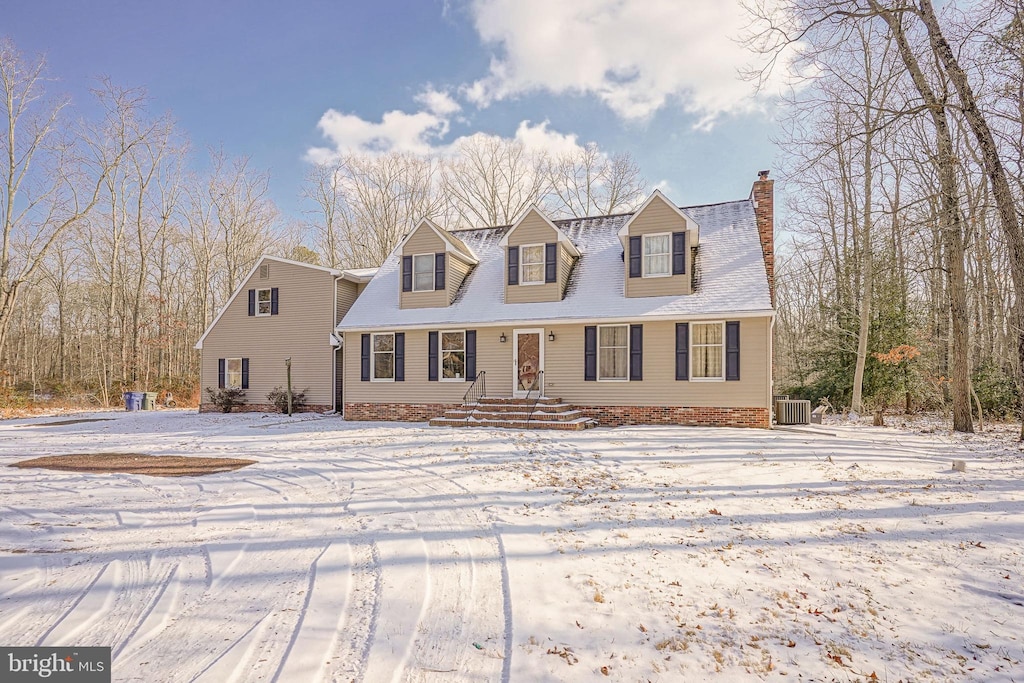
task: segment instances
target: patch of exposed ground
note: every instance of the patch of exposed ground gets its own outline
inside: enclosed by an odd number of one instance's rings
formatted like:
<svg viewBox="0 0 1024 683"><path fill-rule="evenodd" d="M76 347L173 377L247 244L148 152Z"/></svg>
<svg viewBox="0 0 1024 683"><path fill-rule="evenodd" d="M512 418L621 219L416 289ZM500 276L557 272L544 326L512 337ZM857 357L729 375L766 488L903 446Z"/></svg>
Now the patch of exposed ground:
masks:
<svg viewBox="0 0 1024 683"><path fill-rule="evenodd" d="M72 454L40 457L13 463L9 466L21 468L42 468L63 471L91 473L118 473L141 474L163 477L200 476L236 470L255 463L257 461L245 459L177 456L156 456L133 453L94 453L90 454Z"/></svg>
<svg viewBox="0 0 1024 683"><path fill-rule="evenodd" d="M22 425L24 427L41 427L64 426L103 421L110 421L114 418L83 418L81 419L72 419L43 423L37 423Z"/></svg>

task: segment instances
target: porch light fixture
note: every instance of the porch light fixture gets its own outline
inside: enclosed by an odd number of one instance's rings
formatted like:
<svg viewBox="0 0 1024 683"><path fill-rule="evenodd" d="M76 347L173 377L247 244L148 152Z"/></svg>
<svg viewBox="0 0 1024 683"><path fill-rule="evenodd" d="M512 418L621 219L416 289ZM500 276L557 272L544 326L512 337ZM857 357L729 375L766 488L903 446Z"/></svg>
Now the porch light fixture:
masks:
<svg viewBox="0 0 1024 683"><path fill-rule="evenodd" d="M555 336L553 332L554 331L550 332L549 331L548 340L552 342L555 341Z"/></svg>
<svg viewBox="0 0 1024 683"><path fill-rule="evenodd" d="M503 333L502 332L499 338L500 343L506 343L507 339L505 334Z"/></svg>

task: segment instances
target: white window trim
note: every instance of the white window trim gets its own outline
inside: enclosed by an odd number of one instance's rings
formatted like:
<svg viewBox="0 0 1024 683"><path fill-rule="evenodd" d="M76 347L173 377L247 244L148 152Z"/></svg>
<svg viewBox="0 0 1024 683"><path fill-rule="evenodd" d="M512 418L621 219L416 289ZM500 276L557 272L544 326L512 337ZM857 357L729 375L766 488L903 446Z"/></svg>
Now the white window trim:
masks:
<svg viewBox="0 0 1024 683"><path fill-rule="evenodd" d="M437 371L438 381L443 382L451 382L466 383L466 377L456 378L444 378L443 373L443 357L444 353L443 340L443 334L460 333L463 335L463 349L464 359L467 352L465 330L440 330L438 333L438 346Z"/></svg>
<svg viewBox="0 0 1024 683"><path fill-rule="evenodd" d="M242 388L243 378L243 367L242 358L225 358L225 368L224 387L229 389L234 388ZM232 361L238 361L238 384L231 384L229 379L230 375L230 365Z"/></svg>
<svg viewBox="0 0 1024 683"><path fill-rule="evenodd" d="M631 359L630 354L631 349L630 326L628 323L622 324L597 325L596 353L597 357L596 362L596 380L599 382L606 382L621 383L630 381L630 363ZM601 329L607 327L626 327L626 374L624 378L601 378Z"/></svg>
<svg viewBox="0 0 1024 683"><path fill-rule="evenodd" d="M642 278L663 278L672 276L672 232L663 232L661 233L655 233L645 234L641 236L641 252ZM659 237L668 236L668 240L669 248L667 253L668 257L668 272L663 274L648 274L646 266L647 264L646 243L648 238Z"/></svg>
<svg viewBox="0 0 1024 683"><path fill-rule="evenodd" d="M545 275L546 259L546 243L535 243L533 244L525 244L519 246L519 284L525 286L534 286L547 284ZM541 247L542 258L540 262L542 275L539 281L525 282L524 275L526 264L524 260L524 250L528 248L533 248L535 247Z"/></svg>
<svg viewBox="0 0 1024 683"><path fill-rule="evenodd" d="M272 315L272 288L266 287L261 288L257 288L255 296L255 317L266 317ZM260 313L260 292L264 291L268 292L268 298L266 302L268 304L269 310L265 313Z"/></svg>
<svg viewBox="0 0 1024 683"><path fill-rule="evenodd" d="M726 373L726 338L725 321L695 321L691 323L689 338L690 342L689 355L689 369L690 381L699 382L724 382ZM721 363L722 373L722 377L698 377L694 376L694 371L693 364L695 357L693 350L695 345L694 340L693 325L711 325L717 324L721 326L722 330L722 358ZM714 346L701 344L697 346Z"/></svg>
<svg viewBox="0 0 1024 683"><path fill-rule="evenodd" d="M436 255L433 253L412 254L412 264L411 268L412 276L412 292L424 292L435 291L436 283ZM429 269L431 276L431 287L424 289L417 289L416 284L416 264L417 258L429 256L431 265Z"/></svg>
<svg viewBox="0 0 1024 683"><path fill-rule="evenodd" d="M394 347L395 339L395 333L371 333L370 354L370 382L391 383L395 383L396 357L396 352ZM387 336L393 336L393 350L390 352L395 359L392 365L393 370L392 377L388 378L377 378L375 374L376 368L375 359L376 353L389 353L387 352L377 352L374 350L375 346L375 338L379 336Z"/></svg>

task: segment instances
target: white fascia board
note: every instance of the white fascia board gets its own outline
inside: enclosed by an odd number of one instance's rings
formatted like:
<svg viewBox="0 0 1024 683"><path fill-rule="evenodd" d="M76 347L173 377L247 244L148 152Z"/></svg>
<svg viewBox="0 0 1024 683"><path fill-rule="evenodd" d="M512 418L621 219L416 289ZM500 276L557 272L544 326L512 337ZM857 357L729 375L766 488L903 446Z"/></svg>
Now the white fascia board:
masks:
<svg viewBox="0 0 1024 683"><path fill-rule="evenodd" d="M359 284L367 283L373 278L376 273L377 269L372 269L375 273L372 275L358 275L348 270L342 270L338 278ZM364 268L359 270L365 270Z"/></svg>
<svg viewBox="0 0 1024 683"><path fill-rule="evenodd" d="M554 230L557 236L557 241L564 244L569 252L576 257L581 257L581 252L571 240L535 205L531 205L523 213L513 224L511 228L504 235L499 242L499 247L506 247L508 244L508 238L526 219L532 212L537 214L550 228Z"/></svg>
<svg viewBox="0 0 1024 683"><path fill-rule="evenodd" d="M324 266L317 265L293 260L271 255L264 255L260 257L260 261L265 260L270 260L292 265L320 270L331 274L335 276L341 275L343 271Z"/></svg>
<svg viewBox="0 0 1024 683"><path fill-rule="evenodd" d="M659 199L672 208L674 212L682 218L686 227L686 231L691 234L689 240L689 246L697 246L699 239L699 225L683 210L678 207L675 203L671 201L659 190L655 189L652 193L624 224L621 227L618 232L619 239L625 249L630 226L635 219L640 216L650 203L656 199Z"/></svg>
<svg viewBox="0 0 1024 683"><path fill-rule="evenodd" d="M391 330L447 329L458 326L470 328L501 327L514 327L571 324L601 324L638 323L646 321L663 321L698 322L706 320L734 320L750 318L775 318L776 312L772 309L749 311L719 311L689 314L679 313L610 317L606 318L584 317L575 318L571 317L549 318L511 319L481 322L468 321L462 322L447 321L443 322L408 324L390 324L384 323L374 326L345 327L340 325L334 329L340 333Z"/></svg>

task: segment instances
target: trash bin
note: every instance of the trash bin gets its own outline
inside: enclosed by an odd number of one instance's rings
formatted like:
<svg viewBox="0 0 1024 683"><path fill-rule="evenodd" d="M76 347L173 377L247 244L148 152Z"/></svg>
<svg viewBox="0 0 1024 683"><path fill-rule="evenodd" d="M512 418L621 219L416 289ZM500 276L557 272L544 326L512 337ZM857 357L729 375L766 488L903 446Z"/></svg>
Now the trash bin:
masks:
<svg viewBox="0 0 1024 683"><path fill-rule="evenodd" d="M137 411L142 409L142 405L144 394L141 392L126 392L124 395L125 405L126 411Z"/></svg>
<svg viewBox="0 0 1024 683"><path fill-rule="evenodd" d="M144 392L142 402L142 410L156 410L157 395L158 396L157 392Z"/></svg>

